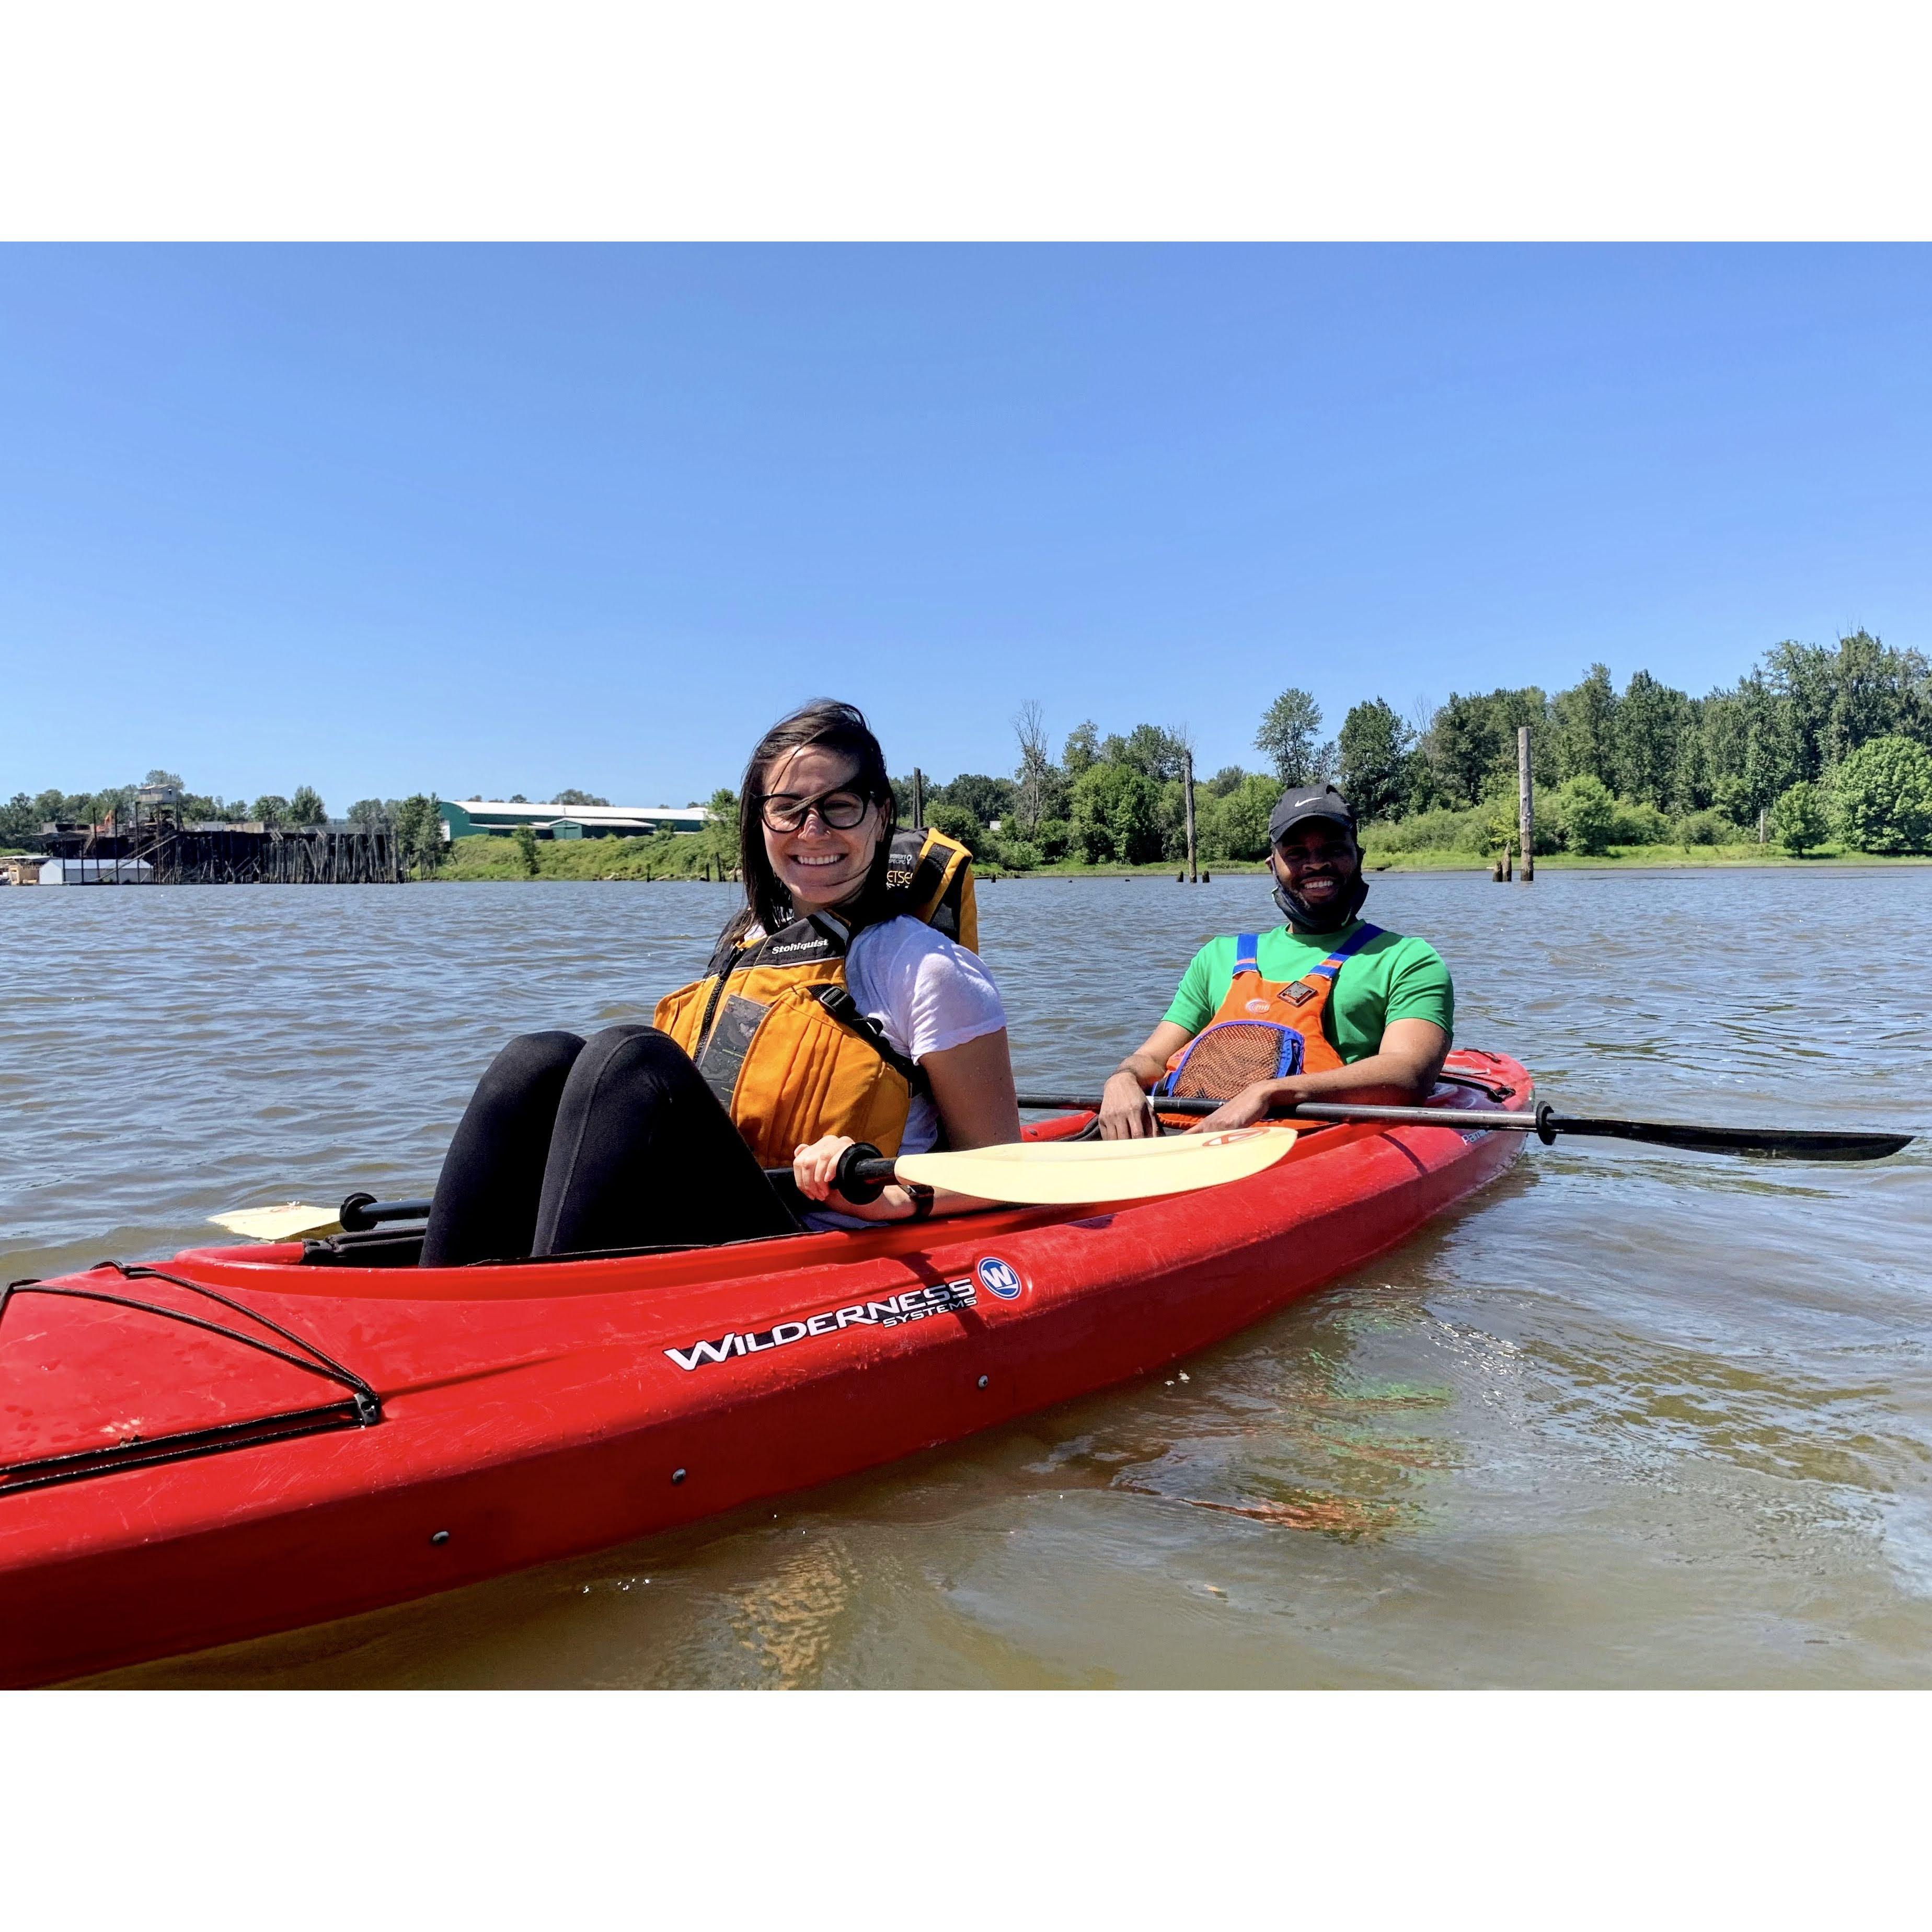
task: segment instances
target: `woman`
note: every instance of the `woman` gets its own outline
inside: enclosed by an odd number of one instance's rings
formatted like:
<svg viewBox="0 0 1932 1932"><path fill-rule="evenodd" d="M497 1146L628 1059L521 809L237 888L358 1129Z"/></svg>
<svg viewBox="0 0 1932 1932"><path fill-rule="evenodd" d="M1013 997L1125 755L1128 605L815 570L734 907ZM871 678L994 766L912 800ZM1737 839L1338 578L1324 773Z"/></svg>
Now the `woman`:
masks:
<svg viewBox="0 0 1932 1932"><path fill-rule="evenodd" d="M895 802L880 747L855 707L820 700L772 727L752 753L740 796L740 844L747 905L728 925L704 976L659 1003L653 1026L616 1026L589 1041L561 1031L521 1036L504 1048L480 1082L450 1147L436 1191L422 1258L427 1267L660 1244L712 1244L797 1232L802 1222L763 1171L788 1161L810 1226L923 1218L985 1204L942 1191L896 1184L867 1204L848 1202L831 1186L840 1154L860 1138L895 1154L1011 1142L1020 1136L1004 1012L996 988L975 954L968 854L938 835L895 833Z"/></svg>

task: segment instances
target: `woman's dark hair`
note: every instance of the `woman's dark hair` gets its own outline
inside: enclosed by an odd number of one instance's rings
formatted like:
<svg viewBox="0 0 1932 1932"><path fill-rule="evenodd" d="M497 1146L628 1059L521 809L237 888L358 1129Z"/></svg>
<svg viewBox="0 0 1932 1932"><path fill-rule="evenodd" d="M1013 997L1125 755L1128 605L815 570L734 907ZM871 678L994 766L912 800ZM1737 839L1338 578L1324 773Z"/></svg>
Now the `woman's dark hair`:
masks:
<svg viewBox="0 0 1932 1932"><path fill-rule="evenodd" d="M887 846L897 818L896 802L881 748L857 707L830 699L814 700L773 725L755 746L745 771L739 802L741 873L746 894L747 910L732 922L735 938L755 920L768 934L776 932L794 916L790 899L773 872L765 846L761 813L768 775L782 757L810 746L851 758L858 766L850 787L867 800L884 807L884 821L867 894L868 900L882 890Z"/></svg>

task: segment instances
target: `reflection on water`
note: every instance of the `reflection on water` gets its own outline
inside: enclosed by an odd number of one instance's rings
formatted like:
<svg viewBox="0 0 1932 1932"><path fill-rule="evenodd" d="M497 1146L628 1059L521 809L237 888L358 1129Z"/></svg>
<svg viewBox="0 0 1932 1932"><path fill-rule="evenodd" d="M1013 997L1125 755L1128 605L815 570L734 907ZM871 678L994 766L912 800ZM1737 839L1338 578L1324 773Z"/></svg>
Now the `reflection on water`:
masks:
<svg viewBox="0 0 1932 1932"><path fill-rule="evenodd" d="M868 1476L645 1543L338 1624L118 1674L120 1682L297 1684L1913 1684L1932 1682L1932 1370L1927 1148L1877 1168L1779 1168L1582 1142L1531 1150L1507 1178L1396 1253L1234 1340L1150 1378ZM510 1032L646 1017L657 993L697 970L730 901L722 887L543 885L392 890L0 892L8 979L0 1123L9 1276L181 1246L233 1204L425 1190L476 1074ZM1457 974L1460 1037L1516 1052L1565 1108L1750 1123L1930 1126L1916 965L1932 955L1932 872L1547 874L1526 890L1466 874L1378 880L1376 916L1436 938ZM1007 995L1022 1084L1089 1085L1144 1032L1200 938L1270 919L1258 880L1226 877L1197 890L1154 880L993 884L982 892L986 952Z"/></svg>

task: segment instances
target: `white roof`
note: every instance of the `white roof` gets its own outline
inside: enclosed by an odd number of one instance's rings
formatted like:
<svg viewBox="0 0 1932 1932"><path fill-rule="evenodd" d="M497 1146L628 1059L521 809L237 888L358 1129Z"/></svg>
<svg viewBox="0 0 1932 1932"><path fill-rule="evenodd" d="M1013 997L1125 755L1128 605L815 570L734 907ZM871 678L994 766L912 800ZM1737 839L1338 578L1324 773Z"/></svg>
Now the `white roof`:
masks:
<svg viewBox="0 0 1932 1932"><path fill-rule="evenodd" d="M710 814L705 808L695 806L602 806L540 802L465 800L443 800L471 814L506 814L548 821L562 818L585 824L632 821L645 818L708 818Z"/></svg>

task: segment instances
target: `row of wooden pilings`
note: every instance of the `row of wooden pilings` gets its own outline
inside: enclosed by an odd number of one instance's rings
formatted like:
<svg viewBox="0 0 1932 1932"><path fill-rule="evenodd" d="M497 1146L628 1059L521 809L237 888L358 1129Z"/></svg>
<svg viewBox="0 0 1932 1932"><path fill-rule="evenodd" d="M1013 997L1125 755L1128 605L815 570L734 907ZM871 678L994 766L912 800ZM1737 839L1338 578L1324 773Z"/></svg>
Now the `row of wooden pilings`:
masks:
<svg viewBox="0 0 1932 1932"><path fill-rule="evenodd" d="M1511 844L1506 838L1503 850L1494 862L1492 875L1495 882L1532 883L1534 879L1534 807L1531 760L1531 729L1526 725L1518 729L1519 812L1517 849L1521 853L1520 875L1515 871Z"/></svg>

